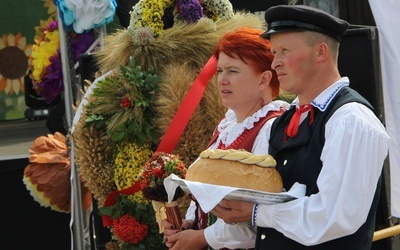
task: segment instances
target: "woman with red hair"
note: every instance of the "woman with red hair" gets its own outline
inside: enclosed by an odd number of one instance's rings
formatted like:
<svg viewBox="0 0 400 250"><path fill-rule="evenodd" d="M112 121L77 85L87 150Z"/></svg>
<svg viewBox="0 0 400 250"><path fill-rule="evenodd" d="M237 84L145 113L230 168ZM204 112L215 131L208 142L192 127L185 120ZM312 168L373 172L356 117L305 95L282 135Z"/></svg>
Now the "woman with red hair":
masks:
<svg viewBox="0 0 400 250"><path fill-rule="evenodd" d="M215 130L209 145L209 149L243 149L256 154L268 154L268 143L271 125L276 117L289 107L287 103L277 99L279 92L279 84L276 73L271 67L273 57L269 41L260 37L263 31L251 28L240 28L240 29L226 33L220 40L214 49L213 56L218 60L217 67L218 85L221 97L222 104L228 109L224 117ZM209 246L215 249L222 249L253 248L255 244L255 229L247 224L226 224L223 220L212 218L212 214L206 215L192 202L187 212L186 219L183 223L181 228L174 228L167 220L163 220L165 244L172 250L179 249L203 249ZM216 223L210 224L210 220Z"/></svg>

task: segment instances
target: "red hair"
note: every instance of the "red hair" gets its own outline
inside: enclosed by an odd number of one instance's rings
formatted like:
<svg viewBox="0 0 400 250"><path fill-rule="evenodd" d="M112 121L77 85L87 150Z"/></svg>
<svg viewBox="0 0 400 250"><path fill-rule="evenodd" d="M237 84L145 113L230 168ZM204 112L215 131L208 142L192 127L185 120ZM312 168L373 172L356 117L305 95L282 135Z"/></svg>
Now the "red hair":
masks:
<svg viewBox="0 0 400 250"><path fill-rule="evenodd" d="M279 83L276 72L271 67L274 56L271 52L271 46L269 41L260 37L263 31L257 29L244 27L236 30L228 32L223 36L215 47L212 55L218 60L220 52L224 52L227 56L234 58L239 57L244 62L254 67L255 71L260 73L269 69L272 73L272 76L270 84L272 91L273 98L277 97L279 93Z"/></svg>

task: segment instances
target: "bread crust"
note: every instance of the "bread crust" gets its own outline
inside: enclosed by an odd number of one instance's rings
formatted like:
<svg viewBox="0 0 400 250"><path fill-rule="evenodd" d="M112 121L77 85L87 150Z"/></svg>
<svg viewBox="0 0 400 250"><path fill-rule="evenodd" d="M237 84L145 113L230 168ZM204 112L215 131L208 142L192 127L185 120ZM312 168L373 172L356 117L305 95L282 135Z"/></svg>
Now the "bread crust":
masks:
<svg viewBox="0 0 400 250"><path fill-rule="evenodd" d="M276 162L271 155L258 155L250 153L246 151L238 150L219 150L209 150L209 149L202 152L199 159L191 165L187 172L185 179L190 181L194 181L211 184L250 189L267 192L278 193L283 191L283 186L282 179L279 173L275 168Z"/></svg>

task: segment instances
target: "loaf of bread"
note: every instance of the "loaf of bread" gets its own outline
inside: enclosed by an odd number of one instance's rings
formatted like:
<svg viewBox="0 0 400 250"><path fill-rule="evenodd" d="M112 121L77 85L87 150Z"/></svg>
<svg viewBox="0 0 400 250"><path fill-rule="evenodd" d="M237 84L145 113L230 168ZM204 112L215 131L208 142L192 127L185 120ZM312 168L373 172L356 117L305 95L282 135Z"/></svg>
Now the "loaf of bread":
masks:
<svg viewBox="0 0 400 250"><path fill-rule="evenodd" d="M275 169L276 163L275 159L269 154L261 155L253 154L244 150L235 150L231 149L227 150L216 149L216 150L207 149L200 154L200 158L190 166L186 174L185 180L218 185L250 189L260 191L276 193L283 191L283 186L282 179L278 171Z"/></svg>

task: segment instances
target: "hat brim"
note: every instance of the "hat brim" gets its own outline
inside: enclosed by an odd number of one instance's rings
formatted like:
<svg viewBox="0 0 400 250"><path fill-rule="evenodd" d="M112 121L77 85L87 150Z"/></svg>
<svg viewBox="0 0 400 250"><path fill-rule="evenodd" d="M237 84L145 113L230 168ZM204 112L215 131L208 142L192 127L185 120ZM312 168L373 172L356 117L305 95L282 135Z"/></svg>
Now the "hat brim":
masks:
<svg viewBox="0 0 400 250"><path fill-rule="evenodd" d="M277 29L273 28L271 29L270 29L260 35L262 38L266 39L270 39L270 35L278 33L289 32L305 31L308 29L303 29L299 28L295 29Z"/></svg>

